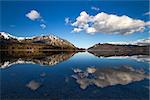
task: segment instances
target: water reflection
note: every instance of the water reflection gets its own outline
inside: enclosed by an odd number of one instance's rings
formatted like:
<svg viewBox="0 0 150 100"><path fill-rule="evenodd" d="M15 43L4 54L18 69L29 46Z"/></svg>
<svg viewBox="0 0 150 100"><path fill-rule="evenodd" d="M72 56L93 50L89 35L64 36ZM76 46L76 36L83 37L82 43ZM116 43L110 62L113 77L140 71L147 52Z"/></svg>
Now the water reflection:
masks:
<svg viewBox="0 0 150 100"><path fill-rule="evenodd" d="M119 56L108 57L104 58L99 58L90 54L86 52L78 53L74 55L74 52L41 52L37 53L33 52L29 53L23 52L22 53L18 52L5 52L0 54L4 57L1 61L1 65L8 65L14 63L13 67L7 69L1 69L1 76L2 82L1 80L2 87L1 92L3 100L6 98L18 100L26 99L35 99L39 98L44 99L50 99L54 100L61 99L96 99L101 98L101 100L110 100L104 97L117 99L121 99L126 98L126 99L147 98L149 97L148 91L149 83L148 74L149 72L148 67L148 63L142 62L138 62L134 60L128 59L120 59ZM41 67L41 65L50 63L42 63L44 62L49 62L54 60L58 63L51 68L45 67ZM65 63L58 64L59 62L67 60ZM18 64L21 63L31 63L36 63L34 64ZM119 59L115 60L114 61L114 57L118 57ZM13 62L19 62L17 64ZM70 59L68 58L73 57Z"/></svg>
<svg viewBox="0 0 150 100"><path fill-rule="evenodd" d="M141 62L145 62L150 63L150 56L146 55L135 55L133 56L116 56L106 57L109 59L130 59L135 60Z"/></svg>
<svg viewBox="0 0 150 100"><path fill-rule="evenodd" d="M103 68L89 67L85 70L83 70L76 68L78 69L73 69L73 70L75 74L73 75L72 76L80 86L81 89L85 89L89 86L92 85L96 85L97 87L101 87L101 88L115 85L119 84L124 85L137 81L140 81L146 79L144 78L149 78L149 74L145 74L143 70L138 70L128 66L121 66L123 67L115 68Z"/></svg>
<svg viewBox="0 0 150 100"><path fill-rule="evenodd" d="M118 52L112 51L89 51L89 53L93 54L93 55L98 57L101 58L116 59L131 59L141 62L145 62L150 63L150 55L148 54L142 54L144 55L137 54L133 52L128 53L130 52L120 52L116 51Z"/></svg>
<svg viewBox="0 0 150 100"><path fill-rule="evenodd" d="M37 82L34 80L30 81L26 86L27 87L30 89L34 91L38 89L41 85L41 83Z"/></svg>
<svg viewBox="0 0 150 100"><path fill-rule="evenodd" d="M149 53L148 52L144 52L140 53L135 51L87 51L90 53L98 57L104 56L103 57L117 56L128 56L141 55L149 55Z"/></svg>
<svg viewBox="0 0 150 100"><path fill-rule="evenodd" d="M9 51L5 52L7 51L3 52L0 52L2 60L1 58L1 60L0 64L1 68L6 68L12 66L10 65L19 64L30 64L28 63L34 64L47 65L51 66L57 64L66 60L73 56L76 53L74 52L68 51L64 51L60 52L52 51L48 52L48 51L39 52L23 51L14 51L16 52L12 51L14 52L11 51L7 52Z"/></svg>
<svg viewBox="0 0 150 100"><path fill-rule="evenodd" d="M12 66L10 65L19 64L34 64L47 65L51 66L59 63L68 59L73 56L73 55L78 52L68 51L41 51L37 52L29 51L4 51L2 52L1 50L0 55L1 53L1 59L2 57L0 64L1 68L6 68ZM150 63L150 56L148 55L135 55L131 54L127 55L125 52L124 54L119 52L110 52L112 53L105 51L88 51L91 53L96 56L101 58L104 57L110 59L120 59L118 58L123 59L121 58L133 59L139 61L146 62Z"/></svg>

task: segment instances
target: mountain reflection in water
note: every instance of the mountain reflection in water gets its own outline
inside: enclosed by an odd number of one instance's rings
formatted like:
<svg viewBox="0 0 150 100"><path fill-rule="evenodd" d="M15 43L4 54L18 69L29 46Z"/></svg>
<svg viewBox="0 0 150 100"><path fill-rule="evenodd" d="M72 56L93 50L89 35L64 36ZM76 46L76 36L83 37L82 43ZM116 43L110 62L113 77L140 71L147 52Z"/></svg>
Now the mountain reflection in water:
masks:
<svg viewBox="0 0 150 100"><path fill-rule="evenodd" d="M38 52L26 51L1 51L0 53L1 55L1 59L2 57L0 64L1 68L6 68L12 65L17 64L34 64L47 65L51 66L57 64L66 60L70 58L76 53L78 52L70 51L42 51ZM92 51L92 52L90 51L89 53L93 54L93 55L101 58L104 57L110 59L117 59L121 58L120 59L124 58L138 60L136 61L146 62L150 63L150 56L148 55L126 55L115 52L115 54L113 53L111 54L109 50L109 52L105 51Z"/></svg>
<svg viewBox="0 0 150 100"><path fill-rule="evenodd" d="M124 58L131 59L142 62L146 62L150 63L150 55L145 54L143 55L138 54L134 54L134 52L129 52L131 53L125 52L123 52L119 51L121 52L115 51L87 51L97 57L101 58L116 59L123 59Z"/></svg>
<svg viewBox="0 0 150 100"><path fill-rule="evenodd" d="M106 57L102 56L98 57L91 54L87 52L77 52L79 53L69 51L65 51L59 52L53 51L45 52L47 51L39 52L34 52L30 51L26 52L20 51L9 51L7 52L0 52L2 57L0 65L1 67L1 93L2 99L16 100L33 99L51 100L70 99L81 100L79 99L89 100L87 99L98 100L96 99L103 100L111 100L109 99L118 100L148 100L149 96L148 92L149 90L149 74L149 65L145 60L139 61L140 58L144 59L148 59L147 55L122 56L112 56ZM46 67L42 67L43 65L47 65ZM54 66L50 68L51 64ZM135 60L129 59L134 58Z"/></svg>
<svg viewBox="0 0 150 100"><path fill-rule="evenodd" d="M123 67L115 68L99 68L89 67L85 70L83 70L76 68L78 69L73 69L73 70L75 74L73 75L72 76L80 86L81 89L85 89L89 86L92 85L96 85L97 87L101 87L101 88L109 86L117 85L118 84L125 85L131 83L135 81L140 81L146 79L144 78L149 78L149 74L145 74L143 70L137 70L131 67L127 66L121 66Z"/></svg>
<svg viewBox="0 0 150 100"><path fill-rule="evenodd" d="M145 52L139 53L132 51L120 51L122 50L118 51L110 51L112 50L104 51L92 51L88 50L88 52L94 55L99 57L104 56L104 57L117 56L128 56L141 55L149 55L149 53Z"/></svg>
<svg viewBox="0 0 150 100"><path fill-rule="evenodd" d="M57 64L66 60L73 56L75 53L76 52L63 51L59 52L53 51L48 52L48 51L39 52L37 53L38 52L24 51L16 51L10 52L10 51L8 52L4 51L6 52L2 51L4 52L0 52L1 56L2 60L1 58L1 62L0 64L1 68L5 68L10 66L14 64L27 64L29 63L34 64L47 65L51 66Z"/></svg>

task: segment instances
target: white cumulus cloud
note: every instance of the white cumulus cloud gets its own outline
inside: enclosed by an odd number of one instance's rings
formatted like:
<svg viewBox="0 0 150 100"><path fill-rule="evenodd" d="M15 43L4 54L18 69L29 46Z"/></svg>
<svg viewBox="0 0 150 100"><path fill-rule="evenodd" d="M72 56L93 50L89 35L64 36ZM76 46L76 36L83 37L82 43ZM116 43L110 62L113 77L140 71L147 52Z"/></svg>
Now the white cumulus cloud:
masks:
<svg viewBox="0 0 150 100"><path fill-rule="evenodd" d="M65 24L70 24L71 22L70 18L68 17L66 17L65 20Z"/></svg>
<svg viewBox="0 0 150 100"><path fill-rule="evenodd" d="M28 17L30 20L34 21L38 21L40 23L40 27L43 29L44 29L48 26L46 26L46 22L42 17L39 12L35 10L32 10L24 16Z"/></svg>
<svg viewBox="0 0 150 100"><path fill-rule="evenodd" d="M41 17L39 12L35 10L31 10L30 12L26 14L26 18L27 17L32 20L40 19Z"/></svg>
<svg viewBox="0 0 150 100"><path fill-rule="evenodd" d="M91 9L94 10L98 11L101 10L97 7L92 6Z"/></svg>
<svg viewBox="0 0 150 100"><path fill-rule="evenodd" d="M79 32L83 30L80 28L74 28L72 32Z"/></svg>
<svg viewBox="0 0 150 100"><path fill-rule="evenodd" d="M100 33L113 34L120 34L124 35L131 34L137 32L143 32L146 26L150 25L150 22L145 22L141 20L137 19L134 19L125 15L121 16L116 15L112 14L104 13L105 12L98 13L98 14L94 16L90 15L84 11L82 11L78 17L77 16L76 21L71 24L74 28L73 31L75 32L86 31L84 32L92 34L96 33Z"/></svg>
<svg viewBox="0 0 150 100"><path fill-rule="evenodd" d="M145 13L143 14L145 15L150 15L150 11Z"/></svg>
<svg viewBox="0 0 150 100"><path fill-rule="evenodd" d="M138 45L150 45L150 38L145 38L147 39L140 39L135 42L132 42Z"/></svg>
<svg viewBox="0 0 150 100"><path fill-rule="evenodd" d="M45 30L46 26L45 24L41 24L40 26L43 30L44 28Z"/></svg>
<svg viewBox="0 0 150 100"><path fill-rule="evenodd" d="M130 45L128 44L135 45L142 45L140 46L146 45L150 45L150 38L146 38L144 39L139 39L135 41L121 42L123 41L117 42L108 42L106 43L113 44L119 44L124 45L122 44L126 45Z"/></svg>

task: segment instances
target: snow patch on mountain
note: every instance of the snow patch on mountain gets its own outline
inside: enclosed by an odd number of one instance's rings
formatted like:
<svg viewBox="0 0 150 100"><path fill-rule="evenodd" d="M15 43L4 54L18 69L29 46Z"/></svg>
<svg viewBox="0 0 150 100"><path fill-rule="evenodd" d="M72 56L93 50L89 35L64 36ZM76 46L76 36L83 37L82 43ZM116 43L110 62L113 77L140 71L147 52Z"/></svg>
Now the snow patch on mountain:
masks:
<svg viewBox="0 0 150 100"><path fill-rule="evenodd" d="M0 35L4 37L6 39L17 38L15 36L11 35L8 33L4 32L0 32Z"/></svg>
<svg viewBox="0 0 150 100"><path fill-rule="evenodd" d="M39 40L47 37L50 39L61 39L56 36L52 35L46 36L42 36L44 35L37 37L39 36L27 37L18 37L11 35L8 33L4 32L0 32L0 36L3 36L5 40L6 39L15 39L20 40L29 39L38 38Z"/></svg>
<svg viewBox="0 0 150 100"><path fill-rule="evenodd" d="M3 36L5 40L6 39L14 39L21 40L28 39L32 39L34 37L17 37L5 32L0 32L0 36Z"/></svg>

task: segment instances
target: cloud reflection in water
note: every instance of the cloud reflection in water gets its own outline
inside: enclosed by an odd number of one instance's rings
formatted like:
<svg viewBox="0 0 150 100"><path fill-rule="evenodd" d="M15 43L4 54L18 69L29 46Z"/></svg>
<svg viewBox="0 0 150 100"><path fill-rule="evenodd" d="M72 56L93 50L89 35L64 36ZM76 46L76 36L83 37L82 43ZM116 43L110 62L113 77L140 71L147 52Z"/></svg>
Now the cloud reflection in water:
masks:
<svg viewBox="0 0 150 100"><path fill-rule="evenodd" d="M119 84L124 85L137 81L140 81L146 79L144 78L149 78L149 75L144 73L144 71L142 70L133 69L132 67L124 66L123 67L115 68L100 68L88 67L85 71L80 69L78 69L79 71L76 69L73 70L75 74L73 75L72 76L80 86L81 89L85 89L89 86L92 85L96 85L98 87L105 88L103 87L111 86Z"/></svg>

